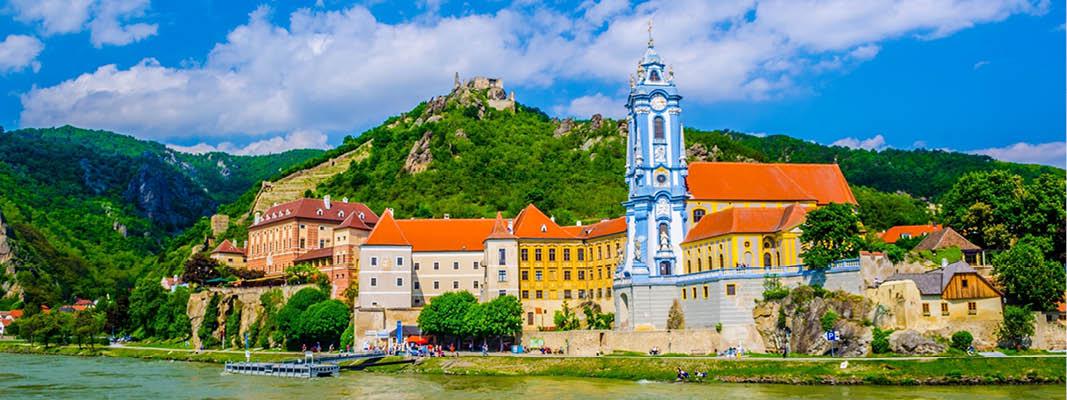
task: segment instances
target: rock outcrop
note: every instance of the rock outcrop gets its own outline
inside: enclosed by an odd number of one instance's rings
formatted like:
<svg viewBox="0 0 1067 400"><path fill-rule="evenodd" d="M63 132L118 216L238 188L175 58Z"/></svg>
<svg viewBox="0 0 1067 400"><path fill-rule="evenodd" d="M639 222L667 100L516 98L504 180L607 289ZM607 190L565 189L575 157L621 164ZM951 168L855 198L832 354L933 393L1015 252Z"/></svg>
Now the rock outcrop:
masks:
<svg viewBox="0 0 1067 400"><path fill-rule="evenodd" d="M763 338L768 353L778 353L787 344L786 327L791 331L788 341L791 352L812 355L829 355L832 348L835 354L843 356L863 356L869 353L873 337L872 330L867 322L873 311L873 304L861 296L853 295L840 291L836 292L815 291L811 286L802 286L792 290L785 299L758 302L752 311L757 330ZM830 311L839 316L833 328L840 333L839 341L832 343L826 340L821 319Z"/></svg>
<svg viewBox="0 0 1067 400"><path fill-rule="evenodd" d="M243 336L259 318L264 310L259 297L265 292L275 288L260 287L256 288L215 288L191 294L187 309L187 313L190 319L192 336L191 343L193 348L199 348L201 341L197 334L204 320L207 306L214 294L220 294L220 298L217 316L210 316L217 319L219 328L212 332L213 336L221 341L226 322L226 316L231 314L231 308L240 308L239 336ZM281 286L282 297L286 300L298 291L311 285Z"/></svg>
<svg viewBox="0 0 1067 400"><path fill-rule="evenodd" d="M902 331L896 331L889 335L888 339L891 351L898 354L915 355L929 355L942 353L947 347L913 330L904 330Z"/></svg>
<svg viewBox="0 0 1067 400"><path fill-rule="evenodd" d="M566 118L562 120L554 131L553 136L557 138L565 135L569 133L574 127L574 122L572 118Z"/></svg>
<svg viewBox="0 0 1067 400"><path fill-rule="evenodd" d="M429 146L433 136L433 131L426 131L422 137L414 144L407 157L403 169L404 171L411 174L416 174L425 171L433 159L432 153Z"/></svg>

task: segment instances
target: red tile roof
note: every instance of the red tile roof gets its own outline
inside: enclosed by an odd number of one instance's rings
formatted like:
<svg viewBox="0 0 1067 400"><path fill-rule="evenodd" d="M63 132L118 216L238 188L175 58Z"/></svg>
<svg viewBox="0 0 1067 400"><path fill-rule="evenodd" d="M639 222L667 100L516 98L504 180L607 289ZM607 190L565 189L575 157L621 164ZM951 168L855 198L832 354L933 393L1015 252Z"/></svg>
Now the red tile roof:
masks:
<svg viewBox="0 0 1067 400"><path fill-rule="evenodd" d="M366 214L364 219L360 219L358 212L349 214L346 218L336 229L356 229L369 231L373 228L365 222Z"/></svg>
<svg viewBox="0 0 1067 400"><path fill-rule="evenodd" d="M378 216L371 211L365 204L353 202L348 203L344 202L331 201L330 209L326 209L324 199L313 199L305 198L273 206L264 211L260 221L252 225L253 227L265 225L294 218L313 219L331 221L337 223L343 222L348 216L362 212L366 216L364 220L368 226L373 226L378 220ZM322 209L322 215L317 214Z"/></svg>
<svg viewBox="0 0 1067 400"><path fill-rule="evenodd" d="M688 243L732 233L773 233L791 229L803 223L807 211L804 207L797 205L791 205L786 207L733 207L704 216L688 233L683 243Z"/></svg>
<svg viewBox="0 0 1067 400"><path fill-rule="evenodd" d="M578 238L575 234L562 228L531 203L519 213L515 220L514 225L513 232L517 237L527 239L574 239Z"/></svg>
<svg viewBox="0 0 1067 400"><path fill-rule="evenodd" d="M856 204L855 198L837 164L741 163L737 162L695 162L688 165L687 185L693 200L750 201L814 201L821 205L831 203L843 203Z"/></svg>
<svg viewBox="0 0 1067 400"><path fill-rule="evenodd" d="M886 243L894 243L901 238L901 235L906 234L911 237L919 237L942 229L942 225L902 225L898 226L894 226L885 231L881 236L882 240Z"/></svg>
<svg viewBox="0 0 1067 400"><path fill-rule="evenodd" d="M234 254L245 254L245 249L234 246L230 240L226 239L211 253L213 254L217 253Z"/></svg>
<svg viewBox="0 0 1067 400"><path fill-rule="evenodd" d="M486 240L493 239L515 239L516 237L508 228L508 224L502 216L502 212L497 212L496 218L495 218L491 232L486 238Z"/></svg>
<svg viewBox="0 0 1067 400"><path fill-rule="evenodd" d="M570 232L576 236L585 239L590 239L614 234L625 233L627 229L625 216L612 219L606 219L596 223L584 226L578 226L564 227Z"/></svg>
<svg viewBox="0 0 1067 400"><path fill-rule="evenodd" d="M386 209L381 218L375 226L368 237L364 245L410 245L403 232L398 225L393 216L391 209Z"/></svg>
<svg viewBox="0 0 1067 400"><path fill-rule="evenodd" d="M306 261L324 258L333 258L333 247L328 247L326 248L314 249L307 252L298 256L294 260L294 262Z"/></svg>

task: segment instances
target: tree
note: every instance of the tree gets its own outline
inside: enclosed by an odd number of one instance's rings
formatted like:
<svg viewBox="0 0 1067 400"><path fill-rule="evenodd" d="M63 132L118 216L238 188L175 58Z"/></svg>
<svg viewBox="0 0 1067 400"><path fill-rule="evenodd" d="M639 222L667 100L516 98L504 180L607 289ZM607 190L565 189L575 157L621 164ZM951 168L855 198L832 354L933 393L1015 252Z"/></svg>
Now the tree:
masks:
<svg viewBox="0 0 1067 400"><path fill-rule="evenodd" d="M585 301L580 307L585 317L587 329L611 329L611 326L614 320L614 313L603 313L600 305L592 301Z"/></svg>
<svg viewBox="0 0 1067 400"><path fill-rule="evenodd" d="M186 282L204 285L207 281L221 277L220 271L221 267L217 260L211 258L205 253L201 252L193 255L185 264L184 272L182 278Z"/></svg>
<svg viewBox="0 0 1067 400"><path fill-rule="evenodd" d="M130 326L139 337L143 338L156 337L160 330L166 330L166 324L158 323L161 308L167 303L167 296L159 283L159 279L147 276L138 282L130 296L129 314ZM164 318L170 316L165 314Z"/></svg>
<svg viewBox="0 0 1067 400"><path fill-rule="evenodd" d="M486 310L486 324L490 335L500 337L502 346L503 337L512 337L521 333L522 327L522 306L517 297L508 295L498 297L485 304Z"/></svg>
<svg viewBox="0 0 1067 400"><path fill-rule="evenodd" d="M83 342L87 341L91 349L95 347L95 337L100 334L103 328L105 320L104 315L95 311L90 309L79 311L76 312L73 320L73 335L80 349L82 346Z"/></svg>
<svg viewBox="0 0 1067 400"><path fill-rule="evenodd" d="M428 334L451 336L455 337L461 335L466 331L465 320L468 310L477 303L477 299L470 293L466 291L447 292L433 298L430 303L421 310L417 319L420 329Z"/></svg>
<svg viewBox="0 0 1067 400"><path fill-rule="evenodd" d="M1020 220L1017 225L1022 229L1016 236L1023 236L1027 234L1048 239L1054 246L1046 253L1046 258L1063 262L1065 258L1065 243L1067 243L1067 235L1063 221L1067 220L1067 212L1065 212L1065 194L1067 188L1063 174L1044 174L1026 186L1026 192L1022 200L1024 212L1019 215Z"/></svg>
<svg viewBox="0 0 1067 400"><path fill-rule="evenodd" d="M929 223L930 215L926 203L903 192L887 193L863 186L853 186L852 189L859 205L859 218L867 229L873 231L881 231L897 225L917 225Z"/></svg>
<svg viewBox="0 0 1067 400"><path fill-rule="evenodd" d="M963 351L967 351L973 343L973 335L969 332L965 330L961 330L954 333L951 337L951 346L956 349Z"/></svg>
<svg viewBox="0 0 1067 400"><path fill-rule="evenodd" d="M673 330L680 329L684 329L685 323L684 314L680 303L676 298L672 304L669 310L668 314L667 325L667 329Z"/></svg>
<svg viewBox="0 0 1067 400"><path fill-rule="evenodd" d="M293 295L278 313L275 319L275 324L282 333L284 340L291 349L298 344L294 341L301 338L299 325L301 320L302 314L313 305L328 300L328 296L322 291L317 288L309 288L302 289Z"/></svg>
<svg viewBox="0 0 1067 400"><path fill-rule="evenodd" d="M1003 313L1003 321L998 329L997 333L1001 346L1020 350L1029 346L1029 339L1034 333L1034 315L1027 307L1005 306Z"/></svg>
<svg viewBox="0 0 1067 400"><path fill-rule="evenodd" d="M1065 281L1064 266L1055 261L1046 260L1044 256L1046 248L1051 250L1052 246L1047 239L1026 236L1010 249L995 256L993 262L993 273L999 283L1004 289L1006 295L1012 302L1040 311L1049 311L1055 308L1056 303L1063 300Z"/></svg>
<svg viewBox="0 0 1067 400"><path fill-rule="evenodd" d="M312 283L321 285L322 282L328 282L328 277L317 268L308 263L300 263L287 268L284 271L287 283L295 285L298 284Z"/></svg>
<svg viewBox="0 0 1067 400"><path fill-rule="evenodd" d="M296 336L301 343L312 344L331 345L340 346L340 337L349 324L351 313L345 304L338 300L326 300L310 306L301 316L297 324Z"/></svg>
<svg viewBox="0 0 1067 400"><path fill-rule="evenodd" d="M807 214L805 222L801 224L801 241L805 244L801 256L806 264L810 269L823 270L828 269L834 261L856 257L858 253L860 240L859 220L851 205L846 204L832 203L811 211Z"/></svg>
<svg viewBox="0 0 1067 400"><path fill-rule="evenodd" d="M213 293L206 308L199 330L197 334L201 341L203 347L207 348L212 346L218 342L213 335L218 326L219 308L219 304L221 300L221 296L217 293Z"/></svg>
<svg viewBox="0 0 1067 400"><path fill-rule="evenodd" d="M560 310L555 311L553 319L556 330L564 331L578 329L580 326L580 322L574 312L569 306L567 301L564 301Z"/></svg>

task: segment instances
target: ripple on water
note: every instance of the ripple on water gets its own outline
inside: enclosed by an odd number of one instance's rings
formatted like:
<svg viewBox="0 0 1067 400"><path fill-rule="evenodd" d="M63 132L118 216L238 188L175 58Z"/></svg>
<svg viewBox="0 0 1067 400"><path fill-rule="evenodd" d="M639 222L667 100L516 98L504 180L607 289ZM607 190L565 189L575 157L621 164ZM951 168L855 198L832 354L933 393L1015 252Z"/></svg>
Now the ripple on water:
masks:
<svg viewBox="0 0 1067 400"><path fill-rule="evenodd" d="M20 380L27 377L25 376L20 374L14 373L0 372L0 382L4 381L19 380Z"/></svg>

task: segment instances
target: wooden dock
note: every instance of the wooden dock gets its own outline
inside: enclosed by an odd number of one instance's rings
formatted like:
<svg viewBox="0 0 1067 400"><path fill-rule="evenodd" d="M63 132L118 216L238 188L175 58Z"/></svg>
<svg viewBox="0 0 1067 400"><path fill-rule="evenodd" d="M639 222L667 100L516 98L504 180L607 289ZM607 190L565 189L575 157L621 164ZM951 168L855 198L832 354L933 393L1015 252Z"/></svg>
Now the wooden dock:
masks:
<svg viewBox="0 0 1067 400"><path fill-rule="evenodd" d="M381 352L371 352L367 353L351 353L314 358L310 354L303 359L281 362L226 362L224 368L225 373L250 375L309 378L338 375L340 371L338 362L352 360L381 358L386 355Z"/></svg>

